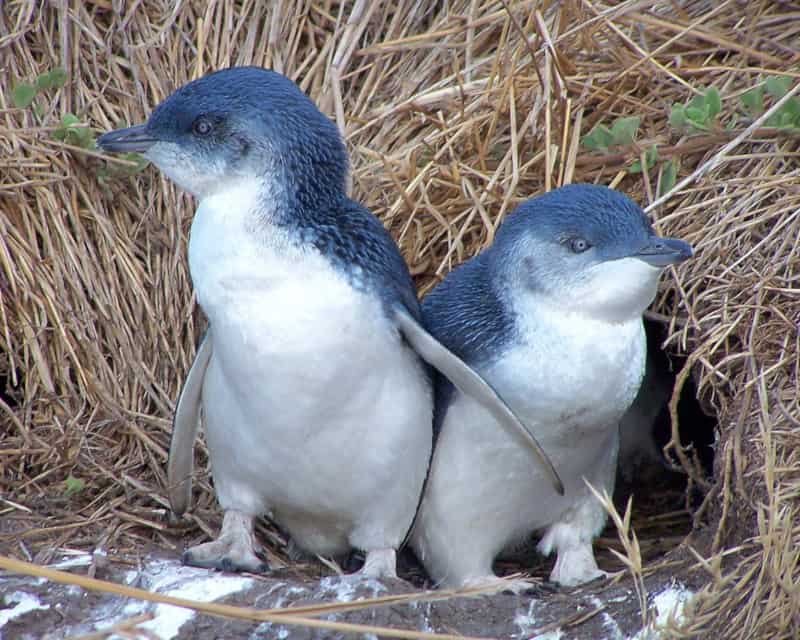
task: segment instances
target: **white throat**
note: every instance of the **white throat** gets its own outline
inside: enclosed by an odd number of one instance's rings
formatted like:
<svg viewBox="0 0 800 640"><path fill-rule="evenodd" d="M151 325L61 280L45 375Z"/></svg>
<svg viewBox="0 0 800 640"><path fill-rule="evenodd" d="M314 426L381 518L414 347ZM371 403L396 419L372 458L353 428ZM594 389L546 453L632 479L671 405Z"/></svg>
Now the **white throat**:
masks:
<svg viewBox="0 0 800 640"><path fill-rule="evenodd" d="M590 319L612 323L623 323L633 319L639 319L653 300L657 292L658 282L662 269L650 265L636 258L629 257L621 259L603 262L593 266L577 284L565 287L555 295L550 295L551 304L568 312L586 317Z"/></svg>

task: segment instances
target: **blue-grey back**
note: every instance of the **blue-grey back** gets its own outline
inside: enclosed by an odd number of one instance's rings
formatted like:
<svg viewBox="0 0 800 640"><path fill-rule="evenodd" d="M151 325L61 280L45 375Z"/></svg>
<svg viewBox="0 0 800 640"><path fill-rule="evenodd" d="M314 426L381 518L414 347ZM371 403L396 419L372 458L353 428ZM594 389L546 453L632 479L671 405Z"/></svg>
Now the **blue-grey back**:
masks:
<svg viewBox="0 0 800 640"><path fill-rule="evenodd" d="M403 305L415 319L422 320L415 287L407 266L395 242L378 218L364 207L343 195L337 200L330 201L317 208L303 211L287 221L288 226L295 226L301 241L313 245L357 288L374 293L380 297L389 315L394 304Z"/></svg>
<svg viewBox="0 0 800 640"><path fill-rule="evenodd" d="M455 269L423 299L422 306L423 323L426 329L445 346L473 368L481 366L500 358L513 339L515 332L514 317L497 291L498 282L492 280L492 274L487 264L489 254L487 250L467 261ZM435 386L434 433L439 433L447 410L454 397L455 388L449 380L437 372L435 376Z"/></svg>

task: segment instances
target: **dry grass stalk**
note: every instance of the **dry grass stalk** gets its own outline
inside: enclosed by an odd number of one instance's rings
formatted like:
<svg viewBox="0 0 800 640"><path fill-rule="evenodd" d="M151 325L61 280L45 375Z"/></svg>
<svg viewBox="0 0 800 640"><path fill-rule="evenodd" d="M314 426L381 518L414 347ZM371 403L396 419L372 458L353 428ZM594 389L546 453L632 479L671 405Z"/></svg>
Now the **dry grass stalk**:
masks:
<svg viewBox="0 0 800 640"><path fill-rule="evenodd" d="M602 493L589 483L585 482L592 493L601 503L611 519L617 531L624 554L612 549L611 552L624 564L631 576L639 605L643 628L647 626L650 618L647 599L648 595L644 582L642 556L641 551L636 533L631 526L632 501L630 497L627 503L624 516L621 516L615 507L612 498L604 488Z"/></svg>
<svg viewBox="0 0 800 640"><path fill-rule="evenodd" d="M138 626L149 621L154 618L153 614L143 614L138 616L133 617L111 626L101 631L77 636L71 636L66 640L105 640L109 638L118 638L139 640L141 638L148 640L158 640L158 636L153 633Z"/></svg>
<svg viewBox="0 0 800 640"><path fill-rule="evenodd" d="M601 182L622 189L646 206L659 202L660 167L635 176L624 169L654 143L680 164L679 178L692 177L651 212L660 231L692 241L699 255L667 277L653 310L668 328L667 350L688 354L702 400L721 420L714 484L696 520L713 531L708 589L697 606L704 633L717 629L731 639L797 636L798 600L789 586L800 580L792 549L800 548L800 518L799 364L800 175L796 132L759 127L738 106L739 95L771 75L789 78L797 92L800 37L790 3L531 1L455 0L446 4L285 0L279 3L174 3L156 0L135 4L122 16L98 0L81 4L5 2L0 12L0 268L0 381L8 379L8 397L0 398L0 490L7 499L0 541L41 561L61 545L131 549L147 543L169 544L163 472L172 406L204 322L193 302L184 253L193 203L151 168L135 178L116 177L102 187L96 176L108 160L52 138L62 114L70 111L98 131L139 121L175 87L209 70L233 64L269 65L295 79L345 131L352 158L353 194L380 215L401 245L423 294L452 267L490 242L500 221L520 200L565 182ZM683 135L668 127L667 110L713 84L723 96L719 125L700 135ZM586 151L578 141L597 123L632 114L643 118L637 143L602 153ZM9 86L60 65L68 72L66 87L36 99L41 113L12 107ZM213 532L218 515L201 458L194 511L185 534L195 539ZM286 561L278 532L262 527L274 560ZM742 562L729 568L724 550L741 542ZM85 482L83 491L66 496L64 481L71 476ZM697 475L676 437L669 448Z"/></svg>

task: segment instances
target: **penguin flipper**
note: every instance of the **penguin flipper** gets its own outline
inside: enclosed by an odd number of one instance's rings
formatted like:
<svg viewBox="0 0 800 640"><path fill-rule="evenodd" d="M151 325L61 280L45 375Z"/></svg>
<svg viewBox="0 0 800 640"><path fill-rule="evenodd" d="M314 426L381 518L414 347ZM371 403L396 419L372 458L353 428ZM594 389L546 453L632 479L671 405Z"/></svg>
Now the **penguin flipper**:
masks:
<svg viewBox="0 0 800 640"><path fill-rule="evenodd" d="M187 509L191 501L192 475L194 459L194 444L199 428L203 382L212 351L212 340L209 329L203 337L197 349L194 361L189 371L180 394L174 416L168 463L168 495L172 511L177 515L183 514Z"/></svg>
<svg viewBox="0 0 800 640"><path fill-rule="evenodd" d="M420 357L447 377L459 390L475 399L488 409L497 420L509 430L520 434L542 463L559 495L564 495L564 486L551 461L534 436L489 383L484 380L478 373L433 337L404 307L396 306L394 310L394 320L398 329L405 339Z"/></svg>

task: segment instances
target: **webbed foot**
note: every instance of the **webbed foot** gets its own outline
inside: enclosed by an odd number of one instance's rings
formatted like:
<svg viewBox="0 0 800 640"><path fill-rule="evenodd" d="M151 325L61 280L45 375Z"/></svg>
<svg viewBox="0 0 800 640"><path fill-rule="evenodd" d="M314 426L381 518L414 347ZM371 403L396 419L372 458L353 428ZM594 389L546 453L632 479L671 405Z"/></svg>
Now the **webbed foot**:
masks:
<svg viewBox="0 0 800 640"><path fill-rule="evenodd" d="M369 579L397 579L396 564L396 552L393 548L368 551L362 568L356 573L351 575L355 577Z"/></svg>
<svg viewBox="0 0 800 640"><path fill-rule="evenodd" d="M601 578L605 578L609 575L597 566L592 549L591 542L587 544L558 550L557 560L550 576L550 580L562 586L573 587Z"/></svg>
<svg viewBox="0 0 800 640"><path fill-rule="evenodd" d="M221 533L216 540L189 548L182 554L182 562L187 565L196 567L217 569L226 572L243 572L264 573L269 571L269 565L256 551L257 546L253 529L253 517L234 510L225 511Z"/></svg>
<svg viewBox="0 0 800 640"><path fill-rule="evenodd" d="M463 582L462 588L467 589L486 589L485 595L490 595L496 593L504 593L516 595L538 595L542 593L541 584L537 581L533 579L519 578L507 578L494 575L489 575L477 578L471 578Z"/></svg>

